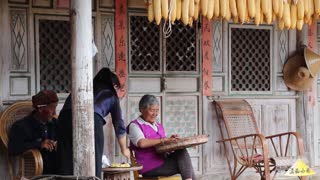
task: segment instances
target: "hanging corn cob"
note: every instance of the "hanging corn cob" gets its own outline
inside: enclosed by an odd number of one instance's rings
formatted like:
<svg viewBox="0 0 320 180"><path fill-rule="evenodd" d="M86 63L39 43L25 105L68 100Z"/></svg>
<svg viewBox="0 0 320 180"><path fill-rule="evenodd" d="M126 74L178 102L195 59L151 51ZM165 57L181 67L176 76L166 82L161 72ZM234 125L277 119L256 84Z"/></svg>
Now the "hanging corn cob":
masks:
<svg viewBox="0 0 320 180"><path fill-rule="evenodd" d="M203 16L206 16L207 15L208 1L209 0L202 0L200 1L201 7L201 12ZM214 0L210 0L212 1Z"/></svg>
<svg viewBox="0 0 320 180"><path fill-rule="evenodd" d="M272 8L274 13L278 16L279 10L279 4L280 4L279 0L272 0Z"/></svg>
<svg viewBox="0 0 320 180"><path fill-rule="evenodd" d="M290 9L290 14L291 24L290 28L293 29L297 28L296 27L297 19L297 5L294 3L292 3Z"/></svg>
<svg viewBox="0 0 320 180"><path fill-rule="evenodd" d="M174 23L177 17L177 13L176 0L170 0L170 3L169 6L170 4L169 8L171 5L171 23Z"/></svg>
<svg viewBox="0 0 320 180"><path fill-rule="evenodd" d="M261 7L260 9L261 5L261 1L260 0L256 0L255 5L256 12L255 13L255 23L258 27L259 24L261 24Z"/></svg>
<svg viewBox="0 0 320 180"><path fill-rule="evenodd" d="M181 8L182 17L182 21L185 25L189 24L189 0L182 0L181 3L182 1Z"/></svg>
<svg viewBox="0 0 320 180"><path fill-rule="evenodd" d="M161 0L161 7L162 17L166 20L168 17L168 0Z"/></svg>
<svg viewBox="0 0 320 180"><path fill-rule="evenodd" d="M231 14L233 17L238 17L237 7L236 0L229 0L229 2Z"/></svg>
<svg viewBox="0 0 320 180"><path fill-rule="evenodd" d="M161 0L153 0L153 8L155 20L157 25L159 25L161 20Z"/></svg>
<svg viewBox="0 0 320 180"><path fill-rule="evenodd" d="M228 22L231 18L231 13L230 9L229 0L227 0L226 3L226 16L225 18Z"/></svg>
<svg viewBox="0 0 320 180"><path fill-rule="evenodd" d="M220 7L220 15L223 19L224 18L226 17L227 9L227 1L230 1L228 0L221 0L219 1Z"/></svg>
<svg viewBox="0 0 320 180"><path fill-rule="evenodd" d="M299 0L297 4L297 20L303 20L304 18L304 5L302 0Z"/></svg>
<svg viewBox="0 0 320 180"><path fill-rule="evenodd" d="M267 24L271 24L272 22L272 13L273 15L272 10L272 1L270 0L265 0L266 2L266 7L267 5L266 9L266 13L265 14L266 18L266 22Z"/></svg>
<svg viewBox="0 0 320 180"><path fill-rule="evenodd" d="M148 0L147 2L148 10L148 18L149 22L152 22L154 19L154 14L153 9L152 0Z"/></svg>
<svg viewBox="0 0 320 180"><path fill-rule="evenodd" d="M192 17L193 20L195 9L195 4L194 0L189 0L189 17Z"/></svg>
<svg viewBox="0 0 320 180"><path fill-rule="evenodd" d="M243 24L245 21L245 17L247 12L246 11L246 7L245 0L237 0L237 8L240 22Z"/></svg>
<svg viewBox="0 0 320 180"><path fill-rule="evenodd" d="M207 6L208 4L207 8L207 12L206 17L209 19L207 20L211 20L213 18L214 10L214 1L213 0L209 0Z"/></svg>
<svg viewBox="0 0 320 180"><path fill-rule="evenodd" d="M200 5L199 0L198 1L197 3L197 0L195 0L195 6L194 15L194 19L195 21L198 20L200 8Z"/></svg>
<svg viewBox="0 0 320 180"><path fill-rule="evenodd" d="M319 20L320 12L320 0L145 0L148 11L148 19L150 22L154 21L159 25L162 18L166 20L170 17L170 21L172 24L177 20L181 20L186 25L192 26L194 21L199 19L199 14L211 20L224 19L228 21L231 19L234 23L250 23L254 22L257 26L263 23L271 24L273 22L277 23L279 29L296 29L301 30L304 24L310 24Z"/></svg>
<svg viewBox="0 0 320 180"><path fill-rule="evenodd" d="M279 8L278 12L277 16L278 14L278 19L282 19L283 17L283 4L284 4L283 0L277 0L279 4Z"/></svg>
<svg viewBox="0 0 320 180"><path fill-rule="evenodd" d="M254 18L255 16L256 11L255 2L257 0L247 0L247 5L248 13L250 18Z"/></svg>
<svg viewBox="0 0 320 180"><path fill-rule="evenodd" d="M217 17L215 18L219 17L220 13L220 5L219 0L213 0L214 2L214 17Z"/></svg>
<svg viewBox="0 0 320 180"><path fill-rule="evenodd" d="M318 15L320 15L320 0L314 0L314 13Z"/></svg>
<svg viewBox="0 0 320 180"><path fill-rule="evenodd" d="M176 19L179 20L181 19L181 0L176 0Z"/></svg>
<svg viewBox="0 0 320 180"><path fill-rule="evenodd" d="M288 29L292 26L291 25L290 13L291 15L290 10L290 2L284 2L284 10L283 14L284 26L287 30Z"/></svg>
<svg viewBox="0 0 320 180"><path fill-rule="evenodd" d="M297 20L297 24L296 27L298 30L302 30L303 26L303 22L304 24L303 19L300 20Z"/></svg>

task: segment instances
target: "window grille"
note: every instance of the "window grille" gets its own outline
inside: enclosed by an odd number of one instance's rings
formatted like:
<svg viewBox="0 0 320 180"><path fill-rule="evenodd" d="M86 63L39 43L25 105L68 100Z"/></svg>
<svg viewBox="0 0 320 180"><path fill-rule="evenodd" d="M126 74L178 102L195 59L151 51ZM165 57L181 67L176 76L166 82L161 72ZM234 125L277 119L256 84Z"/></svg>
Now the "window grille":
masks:
<svg viewBox="0 0 320 180"><path fill-rule="evenodd" d="M160 37L160 27L153 23L149 23L147 17L143 16L130 16L130 45L131 67L132 71L160 71L160 41L159 43Z"/></svg>
<svg viewBox="0 0 320 180"><path fill-rule="evenodd" d="M69 93L71 89L71 73L70 50L71 43L70 40L70 26L68 21L48 20L39 20L39 31L40 65L40 90L48 89L53 90L58 93Z"/></svg>
<svg viewBox="0 0 320 180"><path fill-rule="evenodd" d="M197 53L197 24L195 21L192 27L183 25L181 21L177 21L172 26L172 34L167 38L162 38L163 36L162 27L148 21L146 16L130 15L130 32L129 49L130 55L129 55L131 70L134 71L162 71L162 64L165 64L166 71L191 71L195 72L198 68Z"/></svg>
<svg viewBox="0 0 320 180"><path fill-rule="evenodd" d="M196 57L196 24L198 24L194 22L192 27L188 26L186 26L180 21L176 21L176 22L172 27L172 33L170 37L166 39L166 61L166 70L169 71L196 71L197 64Z"/></svg>
<svg viewBox="0 0 320 180"><path fill-rule="evenodd" d="M249 92L258 91L271 91L271 69L270 64L271 59L270 46L270 41L271 29L257 29L241 28L237 28L231 27L231 41L230 39L231 46L231 91L245 91Z"/></svg>

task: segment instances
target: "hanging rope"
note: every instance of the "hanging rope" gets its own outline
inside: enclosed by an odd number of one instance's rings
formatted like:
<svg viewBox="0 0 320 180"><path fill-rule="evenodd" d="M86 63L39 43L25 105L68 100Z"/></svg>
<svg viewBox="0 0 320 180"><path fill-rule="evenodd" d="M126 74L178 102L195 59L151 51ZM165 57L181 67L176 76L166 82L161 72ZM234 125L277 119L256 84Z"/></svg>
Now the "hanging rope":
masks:
<svg viewBox="0 0 320 180"><path fill-rule="evenodd" d="M172 30L171 17L173 6L173 0L170 1L170 2L168 14L168 18L164 21L163 28L164 37L167 38L172 34Z"/></svg>

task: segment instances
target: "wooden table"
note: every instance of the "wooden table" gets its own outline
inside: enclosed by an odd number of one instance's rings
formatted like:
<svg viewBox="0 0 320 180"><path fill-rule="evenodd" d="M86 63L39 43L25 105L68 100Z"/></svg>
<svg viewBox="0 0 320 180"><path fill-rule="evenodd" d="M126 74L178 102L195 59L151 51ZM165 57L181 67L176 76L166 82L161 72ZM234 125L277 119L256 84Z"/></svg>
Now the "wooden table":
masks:
<svg viewBox="0 0 320 180"><path fill-rule="evenodd" d="M133 167L114 168L110 167L104 168L102 169L103 173L103 180L130 180L130 172L132 171L141 170L143 166L131 166Z"/></svg>

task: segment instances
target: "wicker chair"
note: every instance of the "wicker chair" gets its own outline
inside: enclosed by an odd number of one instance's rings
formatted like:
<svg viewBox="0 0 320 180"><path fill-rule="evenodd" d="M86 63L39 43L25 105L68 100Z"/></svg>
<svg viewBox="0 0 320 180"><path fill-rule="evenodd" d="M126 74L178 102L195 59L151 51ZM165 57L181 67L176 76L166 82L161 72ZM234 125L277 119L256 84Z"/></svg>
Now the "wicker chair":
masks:
<svg viewBox="0 0 320 180"><path fill-rule="evenodd" d="M133 174L134 172L134 180L181 180L181 177L178 175L170 176L166 176L150 177L144 177L140 176L138 171L134 171ZM136 160L134 155L134 151L130 150L131 152L130 160L131 158L131 163L133 166L137 166L139 165Z"/></svg>
<svg viewBox="0 0 320 180"><path fill-rule="evenodd" d="M224 151L228 164L230 174L232 180L237 179L247 168L254 168L260 175L261 179L269 180L272 172L277 173L278 169L287 170L294 162L298 156L302 156L304 152L303 141L300 135L296 132L289 132L268 136L262 135L259 130L251 107L247 101L243 100L222 100L218 101L213 101L216 112L222 140L216 142L223 144ZM299 177L301 179L305 179L300 177Z"/></svg>
<svg viewBox="0 0 320 180"><path fill-rule="evenodd" d="M25 152L19 157L11 157L7 156L8 158L8 162L9 172L11 180L16 179L20 179L21 177L30 178L37 175L41 175L43 170L43 163L41 154L39 150L35 149L32 149ZM19 120L25 116L32 112L33 108L32 107L32 101L20 101L22 102L17 102L10 106L1 113L0 120L0 137L6 149L8 145L8 135L11 127L15 121Z"/></svg>

